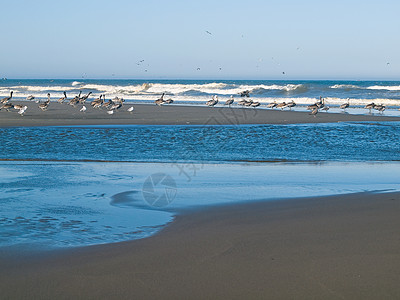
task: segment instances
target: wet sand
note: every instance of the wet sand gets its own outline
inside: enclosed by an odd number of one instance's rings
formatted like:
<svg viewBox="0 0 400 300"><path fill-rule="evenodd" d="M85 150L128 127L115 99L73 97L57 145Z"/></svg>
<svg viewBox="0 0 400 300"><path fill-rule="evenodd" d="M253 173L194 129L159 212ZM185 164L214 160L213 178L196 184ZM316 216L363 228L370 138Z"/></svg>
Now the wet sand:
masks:
<svg viewBox="0 0 400 300"><path fill-rule="evenodd" d="M400 219L400 193L361 193L347 195L228 205L183 213L159 234L147 239L20 257L15 251L11 253L0 252L0 286L2 298L26 299L221 299L400 299L400 241L399 237Z"/></svg>
<svg viewBox="0 0 400 300"><path fill-rule="evenodd" d="M0 127L21 126L51 126L74 125L127 125L132 124L153 125L184 125L188 124L197 125L204 125L229 124L233 125L244 124L283 124L306 123L324 123L354 121L399 121L400 117L390 117L375 115L353 115L345 113L331 113L321 112L315 117L306 112L247 108L231 108L220 106L213 107L197 106L164 105L160 107L155 105L147 104L133 104L135 111L131 113L126 110L132 105L126 104L113 115L108 115L105 109L94 109L88 104L84 106L88 107L86 112L80 112L81 104L75 108L67 104L51 103L47 111L42 111L38 108L38 104L24 101L13 101L12 104L18 104L27 105L28 108L23 118L13 109L8 112L4 109L0 111Z"/></svg>

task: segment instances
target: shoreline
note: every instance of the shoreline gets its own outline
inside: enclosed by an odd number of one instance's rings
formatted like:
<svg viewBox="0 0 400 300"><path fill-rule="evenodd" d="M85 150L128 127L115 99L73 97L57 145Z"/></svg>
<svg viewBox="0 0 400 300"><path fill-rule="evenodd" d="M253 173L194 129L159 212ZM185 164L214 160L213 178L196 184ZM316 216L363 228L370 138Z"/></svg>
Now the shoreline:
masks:
<svg viewBox="0 0 400 300"><path fill-rule="evenodd" d="M398 282L400 271L400 259L398 234L400 205L400 192L383 193L363 193L234 204L202 209L178 215L174 221L157 234L145 239L57 251L29 258L21 258L2 255L0 261L0 284L3 296L13 298L35 297L40 298L52 298L61 294L65 298L128 298L133 295L139 298L187 298L195 295L199 298L244 297L258 298L262 297L308 299L312 298L393 299L400 297Z"/></svg>
<svg viewBox="0 0 400 300"><path fill-rule="evenodd" d="M24 116L20 116L16 110L6 111L4 109L0 111L0 128L15 127L58 126L103 125L232 125L279 124L324 123L349 122L365 122L400 121L400 117L368 115L354 115L346 113L331 113L321 112L314 116L310 115L309 112L295 111L285 111L251 108L231 108L219 106L215 107L175 105L165 105L160 107L152 104L126 104L112 115L108 115L105 110L92 108L90 104L86 104L86 112L79 112L81 105L75 108L66 104L50 103L48 110L43 112L38 108L36 103L21 101L13 101L13 104L27 105L28 108ZM126 108L134 106L134 112L128 112Z"/></svg>

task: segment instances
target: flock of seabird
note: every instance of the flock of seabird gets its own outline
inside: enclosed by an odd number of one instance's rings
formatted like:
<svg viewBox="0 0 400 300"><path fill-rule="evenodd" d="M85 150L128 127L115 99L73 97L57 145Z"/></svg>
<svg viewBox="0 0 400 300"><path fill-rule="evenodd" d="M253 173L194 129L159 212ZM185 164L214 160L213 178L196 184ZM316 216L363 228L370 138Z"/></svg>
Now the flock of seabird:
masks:
<svg viewBox="0 0 400 300"><path fill-rule="evenodd" d="M93 108L97 109L104 108L107 110L107 114L112 114L123 106L125 100L122 98L116 97L107 101L105 95L103 94L97 98L91 101L90 104ZM92 92L82 96L82 91L80 91L78 95L68 100L66 92L62 92L64 96L56 100L61 104L66 103L74 107L80 104L82 105L78 111L85 113L87 109L85 105ZM4 98L0 100L0 110L3 109L10 111L11 108L17 110L19 115L23 116L28 107L20 105L15 105L10 102L13 96L13 91L11 91L9 96ZM34 101L38 104L38 108L43 111L47 110L51 102L50 93L48 93L46 101L41 103L38 99L37 101L35 96L31 95L25 99L29 101ZM127 111L132 113L134 109L132 106L127 109Z"/></svg>
<svg viewBox="0 0 400 300"><path fill-rule="evenodd" d="M107 101L105 95L101 94L100 96L90 102L90 105L95 109L105 108L107 113L111 115L123 106L125 100L122 98L116 97ZM61 104L66 103L74 107L81 103L80 112L85 113L87 109L85 105L92 92L90 92L82 96L82 91L80 91L78 95L68 100L66 92L63 92L63 96L56 101ZM22 117L28 108L26 105L15 105L10 102L13 96L13 91L11 91L9 96L0 100L0 110L3 109L9 111L14 108ZM307 109L310 110L310 115L316 116L319 111L325 111L329 110L329 106L326 105L324 98L320 97L315 103L307 106ZM246 90L238 94L243 98L236 104L246 107L257 107L261 105L260 102L249 99L250 95L250 91ZM279 103L275 101L266 105L266 108L274 109L274 108L283 110L287 108L291 109L297 105L292 99L290 102L283 102ZM38 108L43 111L47 110L50 104L50 93L47 93L47 101L40 103L32 94L25 99L39 103ZM372 102L363 107L370 110L370 114L373 108L381 113L386 109L386 106L382 104L376 104ZM166 104L171 104L175 101L170 98L168 99L164 99L165 93L163 93L160 98L154 101L156 105L160 106ZM207 106L212 107L216 106L219 102L218 95L215 95L205 103ZM350 100L348 97L347 101L338 107L344 111L350 107ZM232 96L223 104L230 107L235 101L234 97ZM126 110L132 113L134 109L132 105Z"/></svg>

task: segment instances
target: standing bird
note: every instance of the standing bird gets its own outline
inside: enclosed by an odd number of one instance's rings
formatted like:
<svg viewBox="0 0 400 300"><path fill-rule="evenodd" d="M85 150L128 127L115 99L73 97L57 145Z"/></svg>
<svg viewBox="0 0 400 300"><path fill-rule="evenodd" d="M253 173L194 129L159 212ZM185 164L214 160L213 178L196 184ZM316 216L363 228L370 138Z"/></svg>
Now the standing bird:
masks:
<svg viewBox="0 0 400 300"><path fill-rule="evenodd" d="M43 111L47 110L48 107L50 103L50 93L48 93L47 96L48 96L48 100L43 103L39 104L39 108Z"/></svg>
<svg viewBox="0 0 400 300"><path fill-rule="evenodd" d="M278 104L276 101L276 99L274 102L270 103L265 107L269 108L273 108L272 109L276 107Z"/></svg>
<svg viewBox="0 0 400 300"><path fill-rule="evenodd" d="M210 99L207 103L208 106L213 107L219 102L218 97L216 94L215 97L214 95L211 101Z"/></svg>
<svg viewBox="0 0 400 300"><path fill-rule="evenodd" d="M238 104L239 105L244 106L247 102L247 100L243 99L239 101Z"/></svg>
<svg viewBox="0 0 400 300"><path fill-rule="evenodd" d="M374 102L371 103L366 105L365 108L368 109L369 109L369 113L371 114L371 110L375 108L376 104L375 106Z"/></svg>
<svg viewBox="0 0 400 300"><path fill-rule="evenodd" d="M79 104L79 100L81 96L82 90L81 92L80 90L79 95L76 96L69 101L69 105L75 106L78 102Z"/></svg>
<svg viewBox="0 0 400 300"><path fill-rule="evenodd" d="M321 109L325 106L325 98L320 98L320 102L319 100L316 104L320 110Z"/></svg>
<svg viewBox="0 0 400 300"><path fill-rule="evenodd" d="M174 100L170 98L164 101L166 104L171 104L175 101Z"/></svg>
<svg viewBox="0 0 400 300"><path fill-rule="evenodd" d="M228 105L229 107L234 103L234 99L232 95L231 95L229 99L227 101L226 99L225 105Z"/></svg>
<svg viewBox="0 0 400 300"><path fill-rule="evenodd" d="M105 94L103 94L103 100L102 107L104 107L108 109L112 104L113 106L113 101L111 99L106 102Z"/></svg>
<svg viewBox="0 0 400 300"><path fill-rule="evenodd" d="M283 102L279 104L275 107L277 108L281 108L282 111L286 106L287 105L286 102Z"/></svg>
<svg viewBox="0 0 400 300"><path fill-rule="evenodd" d="M164 104L164 98L163 100L165 93L162 93L161 97L159 99L155 100L155 104L159 106L162 106L160 105Z"/></svg>
<svg viewBox="0 0 400 300"><path fill-rule="evenodd" d="M374 109L378 110L380 113L384 113L383 112L386 108L386 106L382 104L378 104L380 105L375 105Z"/></svg>
<svg viewBox="0 0 400 300"><path fill-rule="evenodd" d="M8 102L8 101L12 99L13 91L12 92L11 90L10 95L11 96L3 98L1 101L2 104L3 102L3 104Z"/></svg>
<svg viewBox="0 0 400 300"><path fill-rule="evenodd" d="M9 109L11 109L15 106L11 103L5 103L0 107L0 111L2 109L6 109L9 113Z"/></svg>
<svg viewBox="0 0 400 300"><path fill-rule="evenodd" d="M260 106L260 102L252 102L251 105L251 107L255 107L253 108Z"/></svg>
<svg viewBox="0 0 400 300"><path fill-rule="evenodd" d="M214 101L215 96L213 95L211 100L208 100L206 103L207 106L210 106Z"/></svg>
<svg viewBox="0 0 400 300"><path fill-rule="evenodd" d="M28 107L26 106L24 106L18 111L18 115L19 113L22 117L23 116Z"/></svg>
<svg viewBox="0 0 400 300"><path fill-rule="evenodd" d="M118 109L122 107L122 103L113 103L109 108L109 109L114 110Z"/></svg>
<svg viewBox="0 0 400 300"><path fill-rule="evenodd" d="M229 99L225 101L225 105L228 105L230 108L231 106L235 100L235 98L234 100L232 94L231 97Z"/></svg>
<svg viewBox="0 0 400 300"><path fill-rule="evenodd" d="M89 92L88 94L83 96L79 99L80 103L85 103L85 102L92 93L93 92Z"/></svg>
<svg viewBox="0 0 400 300"><path fill-rule="evenodd" d="M132 113L134 109L134 107L132 106L128 108L127 111Z"/></svg>
<svg viewBox="0 0 400 300"><path fill-rule="evenodd" d="M26 100L31 101L35 99L35 96L31 95L29 95L26 99Z"/></svg>
<svg viewBox="0 0 400 300"><path fill-rule="evenodd" d="M98 108L103 102L102 97L103 95L101 94L100 96L92 101L91 101L90 105L94 108Z"/></svg>
<svg viewBox="0 0 400 300"><path fill-rule="evenodd" d="M247 100L248 101L245 100L244 106L249 107L253 104L253 100L251 99Z"/></svg>
<svg viewBox="0 0 400 300"><path fill-rule="evenodd" d="M86 106L82 106L82 109L81 107L80 112L85 112L87 110Z"/></svg>
<svg viewBox="0 0 400 300"><path fill-rule="evenodd" d="M344 110L349 107L349 104L350 98L347 98L347 103L345 103L341 104L339 108Z"/></svg>
<svg viewBox="0 0 400 300"><path fill-rule="evenodd" d="M64 97L59 98L58 101L59 103L63 103L67 98L66 92L64 90L63 95L64 93Z"/></svg>
<svg viewBox="0 0 400 300"><path fill-rule="evenodd" d="M289 108L291 111L292 107L295 107L297 105L292 99L291 102L287 103L286 107L290 107Z"/></svg>

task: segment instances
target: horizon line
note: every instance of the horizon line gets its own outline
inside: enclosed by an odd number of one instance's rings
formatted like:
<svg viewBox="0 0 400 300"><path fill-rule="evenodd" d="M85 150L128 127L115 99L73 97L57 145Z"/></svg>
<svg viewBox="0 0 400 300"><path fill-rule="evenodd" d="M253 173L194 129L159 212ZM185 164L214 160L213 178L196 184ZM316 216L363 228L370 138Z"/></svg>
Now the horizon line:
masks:
<svg viewBox="0 0 400 300"><path fill-rule="evenodd" d="M153 81L157 80L162 81L178 80L199 81L255 81L400 81L400 79L390 79L365 78L361 79L347 78L326 79L322 78L318 79L301 79L297 78L279 79L271 79L249 78L180 78L176 77L172 78L129 78L123 77L117 78L113 77L85 78L66 77L64 78L41 77L33 78L23 78L21 77L11 78L4 77L0 79L0 82L5 82L9 80L65 80L85 81L86 80L126 80L149 81Z"/></svg>

